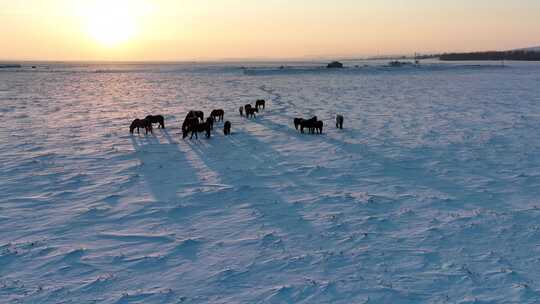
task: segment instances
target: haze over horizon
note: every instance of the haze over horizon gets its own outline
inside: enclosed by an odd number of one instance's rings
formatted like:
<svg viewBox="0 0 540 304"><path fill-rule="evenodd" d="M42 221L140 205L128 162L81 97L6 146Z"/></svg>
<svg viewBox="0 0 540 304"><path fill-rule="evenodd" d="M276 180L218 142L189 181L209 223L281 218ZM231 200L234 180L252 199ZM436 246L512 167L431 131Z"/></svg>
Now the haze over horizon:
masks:
<svg viewBox="0 0 540 304"><path fill-rule="evenodd" d="M162 0L24 0L16 1L0 0L0 24L9 30L0 31L0 60L114 61L174 61L207 60L344 58L383 55L461 51L506 50L540 45L540 40L529 33L540 32L540 2L531 0L505 1L499 0L457 1L401 0L360 1L346 0L331 2L320 0L299 0L292 3L282 0L257 0L248 2L237 0L188 0L184 1Z"/></svg>

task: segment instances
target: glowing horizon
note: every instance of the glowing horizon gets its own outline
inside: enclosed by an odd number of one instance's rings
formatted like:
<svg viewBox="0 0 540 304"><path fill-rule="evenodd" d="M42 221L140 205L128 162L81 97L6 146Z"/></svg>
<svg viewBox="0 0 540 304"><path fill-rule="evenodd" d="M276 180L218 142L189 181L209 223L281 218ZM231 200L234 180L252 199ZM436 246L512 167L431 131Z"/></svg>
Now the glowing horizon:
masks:
<svg viewBox="0 0 540 304"><path fill-rule="evenodd" d="M328 1L320 0L298 0L293 3L283 0L250 1L232 0L186 0L182 1L164 0L0 0L0 24L9 30L0 31L0 60L34 60L163 61L241 59L275 59L348 57L457 51L503 50L540 45L540 39L531 34L540 31L540 1L519 0L511 2L500 0L478 0L474 2L462 0L381 0L377 1L351 0Z"/></svg>

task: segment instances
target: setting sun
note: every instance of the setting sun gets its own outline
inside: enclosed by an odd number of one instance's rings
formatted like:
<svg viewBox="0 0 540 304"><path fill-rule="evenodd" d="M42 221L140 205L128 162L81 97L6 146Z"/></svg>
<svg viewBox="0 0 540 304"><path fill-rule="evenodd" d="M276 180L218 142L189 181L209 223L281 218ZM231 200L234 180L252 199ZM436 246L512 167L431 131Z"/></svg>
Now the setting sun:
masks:
<svg viewBox="0 0 540 304"><path fill-rule="evenodd" d="M84 13L86 21L86 25L89 35L95 40L104 46L110 47L119 45L128 41L136 36L137 28L137 16L127 1L97 1L87 8Z"/></svg>

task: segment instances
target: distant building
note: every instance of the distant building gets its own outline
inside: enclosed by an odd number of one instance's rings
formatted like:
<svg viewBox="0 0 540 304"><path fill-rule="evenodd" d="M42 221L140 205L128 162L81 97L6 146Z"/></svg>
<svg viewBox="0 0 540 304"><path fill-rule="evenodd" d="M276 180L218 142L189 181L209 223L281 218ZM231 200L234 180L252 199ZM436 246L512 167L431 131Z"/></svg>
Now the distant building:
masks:
<svg viewBox="0 0 540 304"><path fill-rule="evenodd" d="M344 66L341 62L335 61L332 62L327 65L327 68L343 68Z"/></svg>

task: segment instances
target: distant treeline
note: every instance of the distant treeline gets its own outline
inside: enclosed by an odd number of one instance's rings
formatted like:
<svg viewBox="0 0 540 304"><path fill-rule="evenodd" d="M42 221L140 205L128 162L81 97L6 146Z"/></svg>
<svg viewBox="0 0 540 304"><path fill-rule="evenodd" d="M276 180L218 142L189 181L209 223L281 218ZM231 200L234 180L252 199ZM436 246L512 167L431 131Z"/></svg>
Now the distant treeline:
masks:
<svg viewBox="0 0 540 304"><path fill-rule="evenodd" d="M451 53L443 54L439 55L440 60L445 61L485 61L489 60L498 61L506 60L527 61L540 61L540 52L532 51L528 51L523 50L519 51L496 51L482 52L460 53Z"/></svg>

